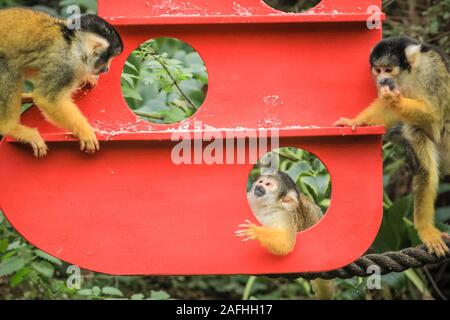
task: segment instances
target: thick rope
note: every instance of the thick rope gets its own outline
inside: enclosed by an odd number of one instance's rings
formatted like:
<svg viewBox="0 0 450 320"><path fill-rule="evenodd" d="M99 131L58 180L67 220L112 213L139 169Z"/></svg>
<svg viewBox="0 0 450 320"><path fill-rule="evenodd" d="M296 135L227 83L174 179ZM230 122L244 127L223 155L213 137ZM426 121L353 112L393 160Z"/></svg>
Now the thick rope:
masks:
<svg viewBox="0 0 450 320"><path fill-rule="evenodd" d="M372 266L379 266L380 274L383 275L393 272L402 272L412 268L420 268L426 265L440 262L450 258L450 253L447 253L446 257L442 257L440 258L433 254L430 254L424 245L423 245L394 252L388 252L381 254L368 254L358 259L354 262L342 268L328 272L310 273L301 273L280 275L276 276L290 279L303 278L309 280L311 280L319 278L328 280L336 278L347 279L354 277L368 277L374 274L367 269ZM449 247L450 247L450 239L443 239Z"/></svg>

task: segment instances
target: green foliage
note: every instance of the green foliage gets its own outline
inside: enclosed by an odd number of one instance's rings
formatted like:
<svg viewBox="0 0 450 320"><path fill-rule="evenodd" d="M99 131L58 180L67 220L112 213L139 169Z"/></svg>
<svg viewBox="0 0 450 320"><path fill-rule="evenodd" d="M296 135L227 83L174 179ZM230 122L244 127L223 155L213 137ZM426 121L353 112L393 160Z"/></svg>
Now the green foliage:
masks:
<svg viewBox="0 0 450 320"><path fill-rule="evenodd" d="M208 80L208 75L203 61L198 53L190 46L176 39L170 38L158 38L144 43L136 50L129 57L122 75L122 86L123 94L128 104L135 113L143 118L156 123L171 123L178 122L187 118L197 111L205 99Z"/></svg>
<svg viewBox="0 0 450 320"><path fill-rule="evenodd" d="M408 35L425 41L440 47L450 54L450 34L448 31L450 28L450 0L445 0L437 1L433 0L405 1L383 0L383 9L389 16L384 25L384 32L385 36L402 35Z"/></svg>

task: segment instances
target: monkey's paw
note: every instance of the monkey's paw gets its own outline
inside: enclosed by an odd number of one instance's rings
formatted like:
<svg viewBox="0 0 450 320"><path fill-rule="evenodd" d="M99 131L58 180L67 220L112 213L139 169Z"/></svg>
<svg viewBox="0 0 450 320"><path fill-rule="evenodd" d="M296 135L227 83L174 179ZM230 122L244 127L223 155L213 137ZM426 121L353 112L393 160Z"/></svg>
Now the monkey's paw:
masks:
<svg viewBox="0 0 450 320"><path fill-rule="evenodd" d="M91 132L91 133L84 135L79 136L80 142L80 150L87 153L92 154L100 150L100 148L98 140L94 132Z"/></svg>
<svg viewBox="0 0 450 320"><path fill-rule="evenodd" d="M247 219L245 222L247 222L245 224L241 224L237 227L242 228L235 232L235 236L239 238L242 238L242 241L256 240L256 234L255 230L257 226Z"/></svg>
<svg viewBox="0 0 450 320"><path fill-rule="evenodd" d="M367 125L363 122L356 121L355 119L341 118L333 124L333 126L340 127L344 126L351 127L352 127L352 131L356 131L356 128L359 126L365 126Z"/></svg>
<svg viewBox="0 0 450 320"><path fill-rule="evenodd" d="M31 145L34 155L36 158L43 158L47 155L48 151L48 148L45 142L42 138L42 137L39 136L27 142Z"/></svg>
<svg viewBox="0 0 450 320"><path fill-rule="evenodd" d="M439 257L444 257L449 254L449 248L443 240L443 238L450 238L450 237L447 233L443 233L436 228L430 227L425 229L419 230L419 236L424 244L425 244L429 252L435 254Z"/></svg>
<svg viewBox="0 0 450 320"><path fill-rule="evenodd" d="M400 91L396 89L397 90L392 90L387 86L385 86L380 88L380 96L384 99L389 103L394 106L398 105L400 102L402 97Z"/></svg>
<svg viewBox="0 0 450 320"><path fill-rule="evenodd" d="M85 91L89 91L95 88L96 87L98 82L99 76L93 75L88 75L80 86L80 90Z"/></svg>

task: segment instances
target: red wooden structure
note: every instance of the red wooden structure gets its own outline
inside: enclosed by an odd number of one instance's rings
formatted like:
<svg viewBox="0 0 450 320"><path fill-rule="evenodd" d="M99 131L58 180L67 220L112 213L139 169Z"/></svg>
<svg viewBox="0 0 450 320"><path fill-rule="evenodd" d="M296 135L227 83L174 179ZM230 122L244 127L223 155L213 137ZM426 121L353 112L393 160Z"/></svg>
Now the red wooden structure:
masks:
<svg viewBox="0 0 450 320"><path fill-rule="evenodd" d="M259 0L99 0L99 14L116 26L124 38L126 52L115 60L110 73L101 79L97 88L90 94L79 98L77 102L94 127L100 131L101 151L93 156L80 153L77 142L68 134L48 124L35 108L23 115L23 122L38 128L51 147L47 159L34 159L28 147L6 138L0 145L0 206L13 226L31 243L52 255L90 270L120 275L125 274L254 274L323 271L337 268L353 261L366 251L376 236L382 217L382 188L381 127L360 128L354 133L348 128L334 128L330 125L341 116L354 115L371 101L376 93L370 77L368 57L371 48L381 37L381 30L367 28L367 8L371 5L381 5L380 0L325 0L311 11L301 14L287 14L272 9ZM252 164L176 165L171 161L172 132L188 133L214 131L218 133L237 132L242 138L252 129L273 128L279 129L281 146L294 146L308 150L320 157L331 173L333 191L330 208L320 223L299 235L295 251L287 257L273 257L256 243L242 243L234 237L234 232L245 219L255 220L246 199L245 188ZM158 37L175 37L192 45L204 59L209 73L209 91L205 103L194 116L180 123L168 125L153 124L139 120L128 108L121 94L120 77L127 56L144 41ZM203 127L195 128L200 120Z"/></svg>

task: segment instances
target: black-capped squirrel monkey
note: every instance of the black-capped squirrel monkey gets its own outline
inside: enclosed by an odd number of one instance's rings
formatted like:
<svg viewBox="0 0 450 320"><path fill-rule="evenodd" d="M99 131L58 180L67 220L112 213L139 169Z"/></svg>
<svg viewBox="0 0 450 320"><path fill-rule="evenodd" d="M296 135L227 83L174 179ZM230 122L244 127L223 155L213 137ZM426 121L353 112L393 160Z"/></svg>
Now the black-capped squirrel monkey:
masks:
<svg viewBox="0 0 450 320"><path fill-rule="evenodd" d="M98 76L102 73L108 71L112 59L123 51L123 44L119 33L106 21L95 15L83 15L79 17L79 28L69 26L67 22L40 12L19 8L0 10L0 135L10 136L21 142L30 144L36 157L44 157L47 153L47 146L37 130L20 124L20 111L23 83L28 77L34 85L33 94L23 97L28 100L32 98L47 120L60 127L69 131L79 138L82 151L92 153L100 149L94 130L72 100L73 93L83 86L95 86Z"/></svg>
<svg viewBox="0 0 450 320"><path fill-rule="evenodd" d="M247 194L247 198L254 214L261 226L258 226L247 220L245 224L239 225L240 229L234 233L244 241L255 240L271 253L278 256L286 256L294 250L296 242L297 232L306 230L316 224L322 218L322 211L314 202L305 195L301 194L297 185L290 176L285 173L280 171L263 174L254 182L251 189ZM319 279L312 282L316 297L323 299L331 299L333 295L334 282Z"/></svg>
<svg viewBox="0 0 450 320"><path fill-rule="evenodd" d="M439 256L445 256L450 250L441 238L450 236L441 232L435 227L434 221L435 213L434 203L436 199L440 172L444 175L450 174L450 59L442 50L428 44L406 37L395 37L386 39L377 44L371 53L370 60L372 71L379 93L378 98L368 107L353 119L341 118L334 125L355 127L369 125L383 125L390 129L399 123L401 127L401 134L413 151L419 166L413 180L414 210L414 219L416 228L421 239L430 251Z"/></svg>

